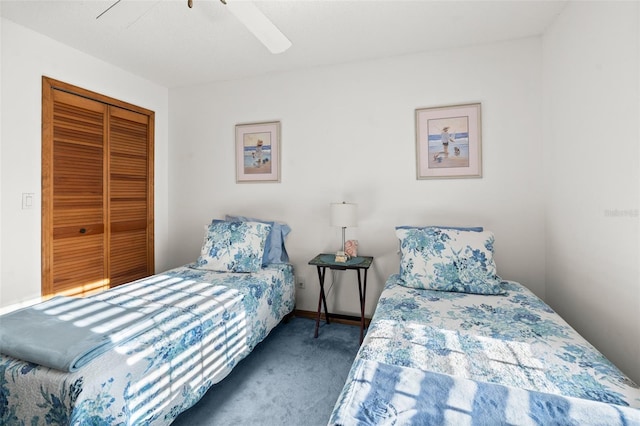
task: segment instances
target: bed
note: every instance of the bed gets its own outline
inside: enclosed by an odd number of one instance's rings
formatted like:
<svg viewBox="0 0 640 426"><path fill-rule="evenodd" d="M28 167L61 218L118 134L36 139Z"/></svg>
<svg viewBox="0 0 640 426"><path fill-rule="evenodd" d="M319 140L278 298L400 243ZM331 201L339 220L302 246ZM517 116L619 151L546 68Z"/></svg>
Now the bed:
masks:
<svg viewBox="0 0 640 426"><path fill-rule="evenodd" d="M43 325L42 316L49 315L54 322L72 323L81 328L89 324L94 335L107 329L99 345L85 347L65 358L57 354L48 354L38 345L20 358L5 354L17 345L15 335L0 335L0 425L88 424L157 425L170 424L179 414L196 403L210 387L224 378L294 308L294 283L292 266L288 263L284 243L288 227L266 222L215 220L207 228L200 258L195 262L85 298L57 297L30 308L3 316L0 321L4 330L15 319L30 331L39 328L23 324L32 317ZM58 328L35 333L35 339L48 342L47 349L56 346L55 340L64 340L67 330ZM281 245L270 253L269 244ZM31 357L39 362L26 361Z"/></svg>
<svg viewBox="0 0 640 426"><path fill-rule="evenodd" d="M640 388L574 330L546 304L520 283L499 279L493 259L493 235L481 228L453 229L434 227L400 227L396 229L401 245L400 272L389 277L382 292L368 331L330 418L329 425L466 425L640 425Z"/></svg>

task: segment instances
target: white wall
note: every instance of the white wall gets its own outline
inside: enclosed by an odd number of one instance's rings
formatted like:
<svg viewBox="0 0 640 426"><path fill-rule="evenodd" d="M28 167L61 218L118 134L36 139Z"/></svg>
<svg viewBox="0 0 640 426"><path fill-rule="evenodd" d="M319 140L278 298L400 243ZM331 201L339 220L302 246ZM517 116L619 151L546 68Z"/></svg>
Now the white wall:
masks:
<svg viewBox="0 0 640 426"><path fill-rule="evenodd" d="M359 239L360 254L376 256L370 275L366 313L371 314L386 278L399 267L394 226L406 224L482 225L495 232L498 272L505 278L523 282L539 295L544 297L544 235L542 189L541 110L541 39L527 39L507 43L270 75L257 78L170 90L170 255L175 266L198 258L205 224L230 212L286 221L293 229L286 244L298 277L306 281L306 288L297 294L297 309L315 311L319 288L316 270L306 263L319 252L333 252L341 245L341 230L329 227L329 203L343 200L359 204L359 228L347 229L347 238ZM482 102L483 179L442 180L415 180L415 108L473 102ZM282 183L236 184L234 161L234 124L273 120L282 121ZM355 272L345 272L330 296L330 311L353 314L359 312Z"/></svg>
<svg viewBox="0 0 640 426"><path fill-rule="evenodd" d="M370 316L385 278L399 268L393 226L403 224L482 225L495 232L498 270L504 278L519 280L548 301L572 325L636 381L640 381L640 297L638 204L640 188L639 26L640 8L637 2L572 2L541 40L533 39L294 72L170 91L2 19L0 53L0 307L40 295L40 131L41 75L45 75L156 111L156 270L161 270L194 260L198 254L205 222L230 212L288 221L293 229L287 244L298 275L308 286L297 295L298 309L313 310L317 307L317 277L307 261L319 251L333 251L340 245L340 230L328 226L329 202L345 200L360 204L360 227L348 230L347 237L359 239L361 253L377 256L370 278L367 312ZM414 108L480 101L482 105L484 175L482 179L416 181L415 174ZM282 123L282 182L278 184L235 184L234 124L279 119ZM336 274L340 281L333 289L330 301L333 312L358 312L354 275ZM21 192L37 193L34 210L20 210Z"/></svg>
<svg viewBox="0 0 640 426"><path fill-rule="evenodd" d="M41 290L40 206L41 180L41 79L44 75L155 111L155 230L156 268L161 271L167 267L168 191L167 187L168 103L168 90L13 23L2 18L1 31L1 54L2 68L0 92L1 112L1 168L0 225L2 232L0 242L0 307L39 297ZM30 210L21 210L21 196L23 192L36 194L34 208Z"/></svg>
<svg viewBox="0 0 640 426"><path fill-rule="evenodd" d="M546 182L546 292L548 301L567 321L634 380L640 384L640 286L639 259L640 133L640 67L639 2L572 2L544 36L544 70L545 108L544 151Z"/></svg>

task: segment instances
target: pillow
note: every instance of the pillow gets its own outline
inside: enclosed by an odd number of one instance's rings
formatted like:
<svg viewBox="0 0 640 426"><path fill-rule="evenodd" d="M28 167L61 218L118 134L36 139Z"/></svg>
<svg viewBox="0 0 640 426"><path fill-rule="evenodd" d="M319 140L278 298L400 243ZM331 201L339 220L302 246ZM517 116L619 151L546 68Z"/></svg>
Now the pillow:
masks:
<svg viewBox="0 0 640 426"><path fill-rule="evenodd" d="M262 262L263 266L274 263L289 263L289 257L285 245L286 236L290 233L291 229L287 224L275 222L268 222L263 220L241 216L236 216L226 215L225 219L228 221L251 221L272 224L272 229L266 242L265 251Z"/></svg>
<svg viewBox="0 0 640 426"><path fill-rule="evenodd" d="M227 221L215 220L206 228L205 237L201 252L196 264L197 268L225 272L256 272L261 269L266 240L273 227L269 224L254 222Z"/></svg>
<svg viewBox="0 0 640 426"><path fill-rule="evenodd" d="M413 288L481 294L506 294L501 285L502 280L498 277L493 255L494 236L491 232L436 228L437 227L415 228L397 227L396 234L400 240L401 251L400 276L404 286Z"/></svg>

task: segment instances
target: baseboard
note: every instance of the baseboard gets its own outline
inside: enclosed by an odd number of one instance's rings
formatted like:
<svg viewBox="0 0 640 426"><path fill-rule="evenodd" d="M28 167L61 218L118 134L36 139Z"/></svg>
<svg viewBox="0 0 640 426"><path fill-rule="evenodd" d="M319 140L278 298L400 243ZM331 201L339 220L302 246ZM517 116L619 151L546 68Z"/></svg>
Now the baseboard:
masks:
<svg viewBox="0 0 640 426"><path fill-rule="evenodd" d="M331 322L356 326L360 326L360 317L349 315L329 313ZM293 313L296 317L308 318L316 320L317 316L317 312L308 311L304 310L299 310L295 309ZM370 318L365 317L365 328L369 326ZM321 320L325 321L325 317L324 313L321 313Z"/></svg>

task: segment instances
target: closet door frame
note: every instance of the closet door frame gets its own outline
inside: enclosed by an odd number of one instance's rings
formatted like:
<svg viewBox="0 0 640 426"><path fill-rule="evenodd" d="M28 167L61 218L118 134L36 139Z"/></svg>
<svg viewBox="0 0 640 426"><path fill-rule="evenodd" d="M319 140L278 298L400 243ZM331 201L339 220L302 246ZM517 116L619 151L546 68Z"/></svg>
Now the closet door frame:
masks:
<svg viewBox="0 0 640 426"><path fill-rule="evenodd" d="M41 172L42 186L41 237L41 293L43 297L48 298L54 294L53 271L53 194L53 93L57 90L99 102L109 106L113 106L148 116L147 207L147 255L149 276L155 271L154 260L154 123L155 113L147 109L57 80L42 76L42 168ZM109 228L109 219L108 215L110 194L108 185L106 185L105 196L106 203L105 208L106 217L105 221L106 233ZM104 153L105 173L109 173L109 152L107 148ZM109 253L109 238L106 238L105 252Z"/></svg>

